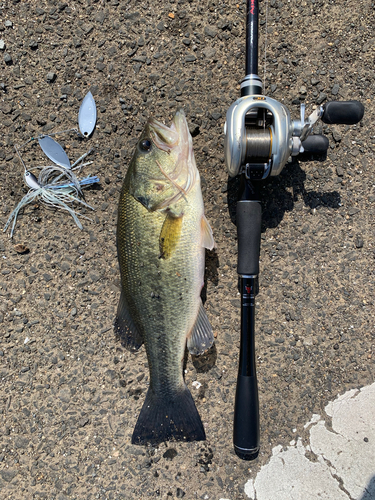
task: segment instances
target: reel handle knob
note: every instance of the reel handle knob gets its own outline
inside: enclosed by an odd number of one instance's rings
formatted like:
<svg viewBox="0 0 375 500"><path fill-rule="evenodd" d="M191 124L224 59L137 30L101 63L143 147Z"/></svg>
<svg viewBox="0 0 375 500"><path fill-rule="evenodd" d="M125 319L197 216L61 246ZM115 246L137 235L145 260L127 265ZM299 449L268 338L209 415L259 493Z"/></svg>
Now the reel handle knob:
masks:
<svg viewBox="0 0 375 500"><path fill-rule="evenodd" d="M363 118L364 112L364 108L363 104L355 100L350 101L333 101L326 103L323 107L323 114L321 117L322 121L327 124L343 124L352 125L357 123Z"/></svg>
<svg viewBox="0 0 375 500"><path fill-rule="evenodd" d="M302 145L304 152L313 153L319 153L321 154L326 153L329 147L329 141L327 137L323 135L309 135L303 142L302 140Z"/></svg>

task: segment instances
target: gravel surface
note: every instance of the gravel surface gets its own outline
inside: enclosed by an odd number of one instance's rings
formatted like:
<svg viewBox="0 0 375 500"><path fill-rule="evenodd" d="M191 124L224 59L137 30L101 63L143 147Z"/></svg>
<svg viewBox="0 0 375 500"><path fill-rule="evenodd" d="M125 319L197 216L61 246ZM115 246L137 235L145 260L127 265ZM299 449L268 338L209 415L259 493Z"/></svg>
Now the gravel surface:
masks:
<svg viewBox="0 0 375 500"><path fill-rule="evenodd" d="M51 133L75 127L80 103L89 89L93 93L98 109L97 127L91 138L81 142L72 132L57 137L73 161L94 146L93 163L85 172L100 176L100 186L86 189L86 201L95 208L92 222L83 219L84 229L80 232L69 215L32 203L19 217L13 240L6 234L0 235L0 497L6 499L125 499L162 498L245 499L244 484L269 460L272 447L304 434L303 425L341 392L373 382L374 376L374 151L374 3L360 0L354 8L348 1L268 1L266 93L288 105L294 118L299 116L299 102L306 102L308 112L317 104L330 100L359 99L367 107L363 121L355 126L319 126L331 144L325 161L300 157L262 187L264 208L257 320L257 346L261 420L261 452L256 462L243 462L234 455L231 436L239 338L239 300L236 269L236 230L233 220L236 181L228 182L223 155L223 126L227 108L239 95L239 83L244 74L245 26L246 2L78 0L74 2L17 0L0 3L0 221L2 228L12 210L26 192L22 166L13 148L42 132ZM207 254L205 306L216 335L216 347L206 357L187 359L186 378L207 431L206 443L166 443L156 449L131 445L131 435L149 383L144 347L135 355L124 350L114 335L112 325L119 296L119 272L115 245L118 193L135 144L149 114L169 123L177 107L185 110L193 136L197 164L203 178L206 215L213 228L218 249ZM23 159L28 166L47 165L35 140L22 149ZM262 78L267 5L260 3L260 74ZM16 244L24 244L30 251L18 254Z"/></svg>

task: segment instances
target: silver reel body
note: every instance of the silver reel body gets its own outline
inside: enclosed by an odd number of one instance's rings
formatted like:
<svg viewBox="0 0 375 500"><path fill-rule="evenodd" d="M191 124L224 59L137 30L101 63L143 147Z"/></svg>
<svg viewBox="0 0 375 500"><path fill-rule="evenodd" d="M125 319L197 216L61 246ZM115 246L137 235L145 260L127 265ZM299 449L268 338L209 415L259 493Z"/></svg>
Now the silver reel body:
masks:
<svg viewBox="0 0 375 500"><path fill-rule="evenodd" d="M245 78L249 85L241 89L245 94L247 90L250 95L244 95L232 104L227 111L226 122L224 127L225 139L224 150L225 160L229 174L232 178L244 172L248 179L259 180L264 179L269 176L275 176L279 175L289 158L304 151L302 143L311 131L313 126L322 115L323 107L318 108L305 120L305 105L301 103L301 115L300 120L292 120L288 108L283 104L269 97L256 93L262 90L259 84L259 78Z"/></svg>
<svg viewBox="0 0 375 500"><path fill-rule="evenodd" d="M242 167L248 170L252 170L254 174L258 169L260 179L279 174L291 154L292 144L293 125L291 121L289 111L284 105L269 97L257 95L249 95L240 98L230 106L227 113L225 129L225 159L229 175L233 177L241 173ZM247 124L247 115L250 119L251 125ZM269 123L270 114L274 119Z"/></svg>

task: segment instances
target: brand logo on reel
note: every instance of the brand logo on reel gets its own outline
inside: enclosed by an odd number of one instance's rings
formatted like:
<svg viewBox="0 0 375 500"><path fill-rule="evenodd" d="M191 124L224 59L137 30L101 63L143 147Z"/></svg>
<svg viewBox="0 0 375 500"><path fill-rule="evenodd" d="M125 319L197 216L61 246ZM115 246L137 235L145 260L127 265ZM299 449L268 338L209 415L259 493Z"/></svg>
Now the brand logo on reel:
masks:
<svg viewBox="0 0 375 500"><path fill-rule="evenodd" d="M251 0L250 5L250 7L249 11L251 15L254 15L255 11L255 0Z"/></svg>

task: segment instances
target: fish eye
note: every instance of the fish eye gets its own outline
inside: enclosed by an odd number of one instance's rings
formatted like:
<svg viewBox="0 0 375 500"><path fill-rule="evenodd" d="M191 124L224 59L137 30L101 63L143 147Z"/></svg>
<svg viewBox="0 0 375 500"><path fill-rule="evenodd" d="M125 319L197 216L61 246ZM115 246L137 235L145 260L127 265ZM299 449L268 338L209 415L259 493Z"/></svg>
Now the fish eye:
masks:
<svg viewBox="0 0 375 500"><path fill-rule="evenodd" d="M143 151L148 152L150 151L152 147L152 143L151 143L150 139L143 139L140 143L140 149Z"/></svg>

